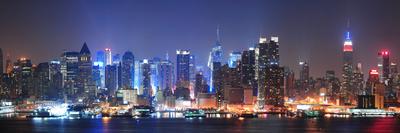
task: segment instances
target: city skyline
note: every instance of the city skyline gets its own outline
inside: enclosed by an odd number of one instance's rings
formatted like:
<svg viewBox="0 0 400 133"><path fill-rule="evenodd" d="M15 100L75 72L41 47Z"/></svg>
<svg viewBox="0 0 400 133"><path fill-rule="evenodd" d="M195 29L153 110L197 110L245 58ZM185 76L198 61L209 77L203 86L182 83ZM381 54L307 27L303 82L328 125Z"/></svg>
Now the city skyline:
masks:
<svg viewBox="0 0 400 133"><path fill-rule="evenodd" d="M206 66L209 52L215 44L216 38L215 30L219 25L221 32L221 44L223 48L225 63L230 52L245 50L256 44L260 35L267 37L272 36L279 36L280 40L282 66L288 66L296 71L296 78L299 69L298 62L305 59L309 64L311 77L322 77L326 70L335 70L337 76L341 75L342 55L341 51L343 43L347 22L349 19L351 23L350 31L352 35L354 50L354 63L362 62L363 66L363 72L367 73L369 69L376 67L378 61L377 54L382 49L390 49L392 60L398 61L399 53L391 52L400 48L396 44L400 42L395 36L400 33L399 26L394 25L400 21L396 16L400 15L395 6L397 1L387 1L393 4L381 4L375 1L366 1L360 2L350 1L328 2L297 2L287 5L287 1L280 2L272 1L252 1L246 4L239 2L231 4L221 1L212 2L208 1L197 1L190 3L179 1L172 1L168 3L134 2L124 1L113 3L106 1L99 2L85 1L65 1L57 3L46 1L41 1L36 4L18 1L14 2L2 1L0 5L1 16L11 16L10 20L2 17L0 27L5 30L0 31L0 43L5 58L9 53L13 62L19 57L29 58L36 64L49 61L60 56L63 50L72 51L78 51L82 44L86 41L90 50L95 51L111 48L114 53L122 54L129 49L139 59L161 57L167 52L173 57L176 49L189 49L197 58L197 65ZM136 5L142 12L135 12L135 9L126 5ZM272 9L265 9L263 5L269 3ZM146 7L154 7L153 10L141 9ZM21 24L25 21L32 22L28 25ZM47 47L53 47L51 52ZM357 10L362 8L364 13ZM192 11L187 14L183 11ZM226 9L222 12L219 8ZM14 27L13 31L8 27ZM43 34L33 34L37 32ZM170 47L161 47L166 45Z"/></svg>

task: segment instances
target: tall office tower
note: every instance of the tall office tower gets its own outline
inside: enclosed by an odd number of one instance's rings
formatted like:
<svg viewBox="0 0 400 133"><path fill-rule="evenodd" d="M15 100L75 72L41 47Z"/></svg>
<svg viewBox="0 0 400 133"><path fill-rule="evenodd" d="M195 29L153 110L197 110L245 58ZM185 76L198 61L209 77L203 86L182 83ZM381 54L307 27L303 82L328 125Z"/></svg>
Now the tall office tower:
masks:
<svg viewBox="0 0 400 133"><path fill-rule="evenodd" d="M104 62L99 61L95 61L94 63L93 61L92 72L92 77L95 85L97 89L101 89L105 87L103 85L105 81L103 79L105 78L103 74L102 76L102 72L105 72L105 67L103 63Z"/></svg>
<svg viewBox="0 0 400 133"><path fill-rule="evenodd" d="M350 34L350 32L346 32L346 37L344 42L343 53L343 59L342 86L341 90L342 104L350 103L352 94L351 94L353 87L353 86L352 82L354 78L353 71L353 49L352 42Z"/></svg>
<svg viewBox="0 0 400 133"><path fill-rule="evenodd" d="M241 59L241 54L242 56L241 52L232 52L231 54L230 52L228 64L230 68L235 68L237 67L239 62Z"/></svg>
<svg viewBox="0 0 400 133"><path fill-rule="evenodd" d="M112 96L114 96L117 90L117 65L113 64L115 65L107 65L105 68L105 86L109 95Z"/></svg>
<svg viewBox="0 0 400 133"><path fill-rule="evenodd" d="M196 74L195 87L194 96L197 97L199 93L207 93L208 91L206 87L206 81L204 80L204 76L202 71L198 71Z"/></svg>
<svg viewBox="0 0 400 133"><path fill-rule="evenodd" d="M362 71L362 64L360 63L358 63L356 68L354 72L354 76L353 83L354 88L352 92L351 93L355 95L362 95L364 91L364 75Z"/></svg>
<svg viewBox="0 0 400 133"><path fill-rule="evenodd" d="M255 57L255 52L254 48L249 48L249 50L247 51L243 51L241 58L241 76L243 85L245 86L253 89L253 96L257 96L257 91L258 93L257 87L258 89L257 81L255 76L256 72Z"/></svg>
<svg viewBox="0 0 400 133"><path fill-rule="evenodd" d="M382 51L378 53L378 58L379 62L378 63L378 67L379 71L378 72L380 73L380 77L379 78L380 82L385 83L387 86L387 81L385 80L388 80L390 72L390 64L389 55L390 55L388 51L386 50L382 50Z"/></svg>
<svg viewBox="0 0 400 133"><path fill-rule="evenodd" d="M367 79L366 88L367 89L366 92L368 95L372 95L373 93L373 89L376 84L380 83L379 80L379 72L375 69L371 69L369 72L368 81Z"/></svg>
<svg viewBox="0 0 400 133"><path fill-rule="evenodd" d="M86 43L87 42L85 42L82 47L80 53L78 62L79 62L79 75L77 84L78 88L78 92L79 94L83 94L87 97L89 98L93 98L94 97L96 92L93 79L92 76L92 64L91 53Z"/></svg>
<svg viewBox="0 0 400 133"><path fill-rule="evenodd" d="M7 74L11 74L13 70L13 66L12 62L10 58L10 55L7 55L6 64L6 72Z"/></svg>
<svg viewBox="0 0 400 133"><path fill-rule="evenodd" d="M157 57L155 57L151 60L149 60L150 67L150 71L151 77L150 75L151 80L150 78L151 84L150 82L151 86L151 90L152 88L151 92L152 92L151 94L152 96L156 93L158 88L160 87L159 82L160 78L159 80L160 74L160 65L161 59Z"/></svg>
<svg viewBox="0 0 400 133"><path fill-rule="evenodd" d="M257 103L258 109L263 109L264 107L266 98L265 97L266 89L266 85L265 81L267 80L266 76L266 72L267 68L268 58L267 53L268 55L268 49L267 38L261 38L259 39L259 43L257 46L255 50L256 71L255 76L257 80L258 89L257 98Z"/></svg>
<svg viewBox="0 0 400 133"><path fill-rule="evenodd" d="M152 92L151 83L151 66L149 62L149 60L145 59L143 59L143 63L141 64L142 74L143 79L142 77L141 87L143 91L142 95L146 97L150 97L152 93L151 90Z"/></svg>
<svg viewBox="0 0 400 133"><path fill-rule="evenodd" d="M3 57L4 59L2 50L0 47L0 74L1 76L4 72Z"/></svg>
<svg viewBox="0 0 400 133"><path fill-rule="evenodd" d="M299 62L300 69L299 78L300 82L300 86L299 91L301 96L303 97L307 97L307 95L310 90L309 83L310 85L309 78L310 78L309 75L309 66L307 62L306 62L300 61L302 62Z"/></svg>
<svg viewBox="0 0 400 133"><path fill-rule="evenodd" d="M223 76L224 71L222 69L222 63L220 62L214 62L213 65L213 69L212 67L213 73L212 78L214 79L211 85L212 85L212 87L215 91L216 96L217 100L217 107L222 107L224 98L223 78Z"/></svg>
<svg viewBox="0 0 400 133"><path fill-rule="evenodd" d="M61 70L61 65L60 61L56 60L54 60L50 62L49 67L49 75L50 83L49 98L52 99L57 99L62 98L63 90L63 82Z"/></svg>
<svg viewBox="0 0 400 133"><path fill-rule="evenodd" d="M284 70L284 93L286 97L287 95L287 97L292 99L296 97L297 95L295 87L295 74L293 70L292 69L291 71L289 67L285 67Z"/></svg>
<svg viewBox="0 0 400 133"><path fill-rule="evenodd" d="M27 98L34 95L33 79L32 74L33 70L31 60L26 58L20 58L14 63L13 70L13 74L11 74L15 77L15 81L16 85L14 91L15 96L22 98Z"/></svg>
<svg viewBox="0 0 400 133"><path fill-rule="evenodd" d="M142 94L140 93L139 92L140 92L140 88L142 79L142 75L141 70L142 72L141 65L141 61L139 60L135 60L134 63L135 67L134 65L134 85L133 87L138 91L138 94Z"/></svg>
<svg viewBox="0 0 400 133"><path fill-rule="evenodd" d="M80 53L78 52L64 52L61 57L61 72L63 76L63 82L64 94L62 94L72 98L75 98L77 93L78 93L78 89L76 83L78 82L79 66L79 59Z"/></svg>
<svg viewBox="0 0 400 133"><path fill-rule="evenodd" d="M162 60L160 64L160 77L159 79L160 89L164 91L165 93L165 90L172 90L173 88L173 66L172 62L167 59L166 60Z"/></svg>
<svg viewBox="0 0 400 133"><path fill-rule="evenodd" d="M190 51L186 50L178 50L176 51L177 57L177 75L176 73L177 77L176 83L177 87L189 88L190 74Z"/></svg>
<svg viewBox="0 0 400 133"><path fill-rule="evenodd" d="M261 38L258 45L256 49L256 75L258 82L258 93L257 100L259 109L264 109L265 104L277 106L283 106L283 99L284 94L283 90L284 80L284 72L283 68L279 66L279 48L278 37L272 37L268 42L266 38Z"/></svg>
<svg viewBox="0 0 400 133"><path fill-rule="evenodd" d="M223 52L221 44L219 29L218 27L217 30L217 39L215 45L210 53L208 61L208 67L210 72L209 77L209 84L211 87L210 86L209 92L214 92L216 91L212 88L213 78L213 73L211 73L215 70L213 70L213 66L214 62L217 62L222 63L223 57Z"/></svg>
<svg viewBox="0 0 400 133"><path fill-rule="evenodd" d="M135 62L133 53L129 51L128 51L126 52L125 52L122 58L122 64L121 68L122 68L121 76L122 88L133 88L134 80L135 65L134 61Z"/></svg>
<svg viewBox="0 0 400 133"><path fill-rule="evenodd" d="M111 49L110 48L106 48L104 54L105 52L105 59L104 59L106 67L108 65L112 65L113 61L112 63L112 56Z"/></svg>
<svg viewBox="0 0 400 133"><path fill-rule="evenodd" d="M105 57L105 52L103 51L97 51L96 56L96 60L94 64L94 66L97 66L100 73L100 76L95 78L97 78L101 79L97 82L99 82L97 86L100 88L105 88L105 68L106 64Z"/></svg>
<svg viewBox="0 0 400 133"><path fill-rule="evenodd" d="M34 89L35 87L35 95L38 99L45 100L51 99L50 98L50 72L49 63L47 62L38 64L33 73L33 78L35 82Z"/></svg>

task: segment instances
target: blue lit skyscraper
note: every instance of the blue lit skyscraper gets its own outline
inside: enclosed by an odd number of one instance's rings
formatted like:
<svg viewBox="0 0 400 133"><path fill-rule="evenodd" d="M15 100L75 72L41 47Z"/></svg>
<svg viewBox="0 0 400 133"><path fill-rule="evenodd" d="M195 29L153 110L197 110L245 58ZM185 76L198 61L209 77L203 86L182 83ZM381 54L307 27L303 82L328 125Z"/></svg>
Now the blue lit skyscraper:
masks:
<svg viewBox="0 0 400 133"><path fill-rule="evenodd" d="M167 59L166 60L162 60L160 64L160 76L159 81L160 89L162 90L169 89L171 90L173 86L173 66L172 62Z"/></svg>
<svg viewBox="0 0 400 133"><path fill-rule="evenodd" d="M105 54L104 58L105 56L104 62L105 60L105 65L111 65L112 63L112 56L111 49L110 48L106 48L105 51L105 52L104 56Z"/></svg>
<svg viewBox="0 0 400 133"><path fill-rule="evenodd" d="M156 57L154 58L152 58L154 59L149 61L150 65L151 80L150 80L151 82L152 94L156 94L155 93L158 87L160 87L159 82L160 69L160 65L161 59Z"/></svg>
<svg viewBox="0 0 400 133"><path fill-rule="evenodd" d="M98 67L95 68L99 69L99 75L100 73L99 81L97 81L97 83L98 87L103 88L105 88L105 68L106 64L105 57L105 52L103 51L97 51L96 55L96 59L93 65Z"/></svg>
<svg viewBox="0 0 400 133"><path fill-rule="evenodd" d="M213 79L213 66L214 62L217 62L222 63L223 57L223 53L220 38L219 28L217 28L217 39L215 45L210 53L208 61L208 66L210 70L209 81L210 87L209 92L213 92L214 91L212 87Z"/></svg>
<svg viewBox="0 0 400 133"><path fill-rule="evenodd" d="M186 50L178 50L176 51L177 57L177 86L187 88L189 88L190 72L190 51Z"/></svg>
<svg viewBox="0 0 400 133"><path fill-rule="evenodd" d="M228 66L231 68L236 68L238 64L238 63L241 59L241 52L234 52L230 53L229 57Z"/></svg>

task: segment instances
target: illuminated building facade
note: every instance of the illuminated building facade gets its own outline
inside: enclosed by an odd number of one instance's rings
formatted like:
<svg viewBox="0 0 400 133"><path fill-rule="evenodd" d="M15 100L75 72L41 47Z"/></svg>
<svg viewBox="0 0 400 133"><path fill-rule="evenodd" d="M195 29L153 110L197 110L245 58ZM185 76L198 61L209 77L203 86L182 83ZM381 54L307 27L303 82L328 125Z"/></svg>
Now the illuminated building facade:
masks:
<svg viewBox="0 0 400 133"><path fill-rule="evenodd" d="M284 92L283 88L284 84L284 69L279 66L279 48L278 37L271 37L270 41L265 38L260 38L259 43L256 49L256 75L258 82L258 93L257 100L259 109L264 109L264 105L283 106L284 102L283 97L284 99Z"/></svg>
<svg viewBox="0 0 400 133"><path fill-rule="evenodd" d="M49 63L47 62L43 63L39 63L34 71L33 75L34 83L34 87L35 91L34 95L39 99L44 100L48 100L51 95L50 94L50 73Z"/></svg>
<svg viewBox="0 0 400 133"><path fill-rule="evenodd" d="M166 59L167 60L162 60L160 64L160 77L159 79L160 83L159 83L161 91L162 90L169 90L173 89L173 79L174 71L173 73L174 68L172 62Z"/></svg>
<svg viewBox="0 0 400 133"><path fill-rule="evenodd" d="M98 66L98 71L99 69L100 74L98 78L101 79L98 82L98 88L100 88L104 89L105 87L105 68L106 64L105 59L105 52L103 51L97 51L96 55L96 59L93 65L96 66Z"/></svg>
<svg viewBox="0 0 400 133"><path fill-rule="evenodd" d="M63 76L63 86L65 95L66 95L71 98L74 98L78 92L78 89L76 83L78 82L79 64L79 59L80 53L78 52L64 52L62 56L61 57L61 72Z"/></svg>
<svg viewBox="0 0 400 133"><path fill-rule="evenodd" d="M300 69L299 78L300 84L299 93L303 98L307 96L309 91L310 91L310 86L309 88L310 83L310 79L309 72L310 72L309 68L309 64L306 62L300 61L302 62L299 62Z"/></svg>
<svg viewBox="0 0 400 133"><path fill-rule="evenodd" d="M237 67L239 62L241 59L241 54L242 56L241 52L233 52L229 54L229 57L228 64L230 68L235 68Z"/></svg>
<svg viewBox="0 0 400 133"><path fill-rule="evenodd" d="M177 87L180 87L189 88L190 72L190 51L186 50L178 50L176 51L177 57L177 66L176 71L177 69L176 76L176 81Z"/></svg>
<svg viewBox="0 0 400 133"><path fill-rule="evenodd" d="M92 98L94 97L96 92L93 79L92 76L92 62L91 53L86 43L84 43L81 49L78 62L79 66L78 79L77 83L78 91L79 94L83 94L88 98Z"/></svg>
<svg viewBox="0 0 400 133"><path fill-rule="evenodd" d="M106 48L104 54L105 52L104 56L105 54L104 58L105 57L104 61L105 59L105 65L111 65L112 63L112 56L111 49L110 48Z"/></svg>
<svg viewBox="0 0 400 133"><path fill-rule="evenodd" d="M117 91L117 65L107 65L105 68L105 86L108 93L108 95L113 96L114 96L116 91Z"/></svg>
<svg viewBox="0 0 400 133"><path fill-rule="evenodd" d="M380 82L385 83L387 79L388 80L390 72L390 64L389 51L385 50L382 50L382 51L378 53L378 70L380 71L377 71L381 74L379 78Z"/></svg>
<svg viewBox="0 0 400 133"><path fill-rule="evenodd" d="M13 70L12 74L15 79L15 87L14 85L13 90L12 95L13 93L16 97L23 98L27 98L34 95L34 90L32 72L33 74L33 66L30 59L24 58L20 58L14 64Z"/></svg>
<svg viewBox="0 0 400 133"><path fill-rule="evenodd" d="M215 45L210 53L207 66L208 66L210 70L209 78L209 83L210 87L209 92L215 92L215 91L212 84L214 79L213 78L213 66L215 62L217 62L222 63L223 57L223 52L220 37L219 28L217 28L217 39Z"/></svg>
<svg viewBox="0 0 400 133"><path fill-rule="evenodd" d="M346 33L343 50L343 61L342 84L341 93L342 101L344 101L340 103L350 103L351 97L351 92L353 92L353 82L352 82L354 78L353 69L353 46L350 34L350 32L346 32Z"/></svg>
<svg viewBox="0 0 400 133"><path fill-rule="evenodd" d="M151 95L152 88L151 83L151 64L150 64L148 59L143 59L143 61L141 65L142 73L142 78L141 87L140 87L143 91L142 95L146 97L150 97Z"/></svg>
<svg viewBox="0 0 400 133"><path fill-rule="evenodd" d="M242 52L241 61L241 65L240 63L241 69L240 68L241 72L242 83L243 85L253 89L253 96L257 96L257 81L255 76L256 72L255 52L255 49L253 48L248 48L250 49Z"/></svg>
<svg viewBox="0 0 400 133"><path fill-rule="evenodd" d="M134 66L135 66L134 61L134 56L132 52L128 51L126 51L123 56L122 58L121 75L121 82L122 88L133 88L134 80L134 71L135 73Z"/></svg>

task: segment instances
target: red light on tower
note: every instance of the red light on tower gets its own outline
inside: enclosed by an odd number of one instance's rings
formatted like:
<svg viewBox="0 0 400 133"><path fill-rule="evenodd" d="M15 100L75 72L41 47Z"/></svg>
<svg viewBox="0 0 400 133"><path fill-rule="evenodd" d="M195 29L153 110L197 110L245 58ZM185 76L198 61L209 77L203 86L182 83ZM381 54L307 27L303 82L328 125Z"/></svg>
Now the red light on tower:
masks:
<svg viewBox="0 0 400 133"><path fill-rule="evenodd" d="M379 72L375 69L371 69L369 73L372 75L379 75Z"/></svg>
<svg viewBox="0 0 400 133"><path fill-rule="evenodd" d="M346 40L348 41L345 41L343 49L344 52L352 52L353 51L352 42L351 40Z"/></svg>
<svg viewBox="0 0 400 133"><path fill-rule="evenodd" d="M385 56L389 55L389 52L386 50L382 50L384 51L381 51L380 55Z"/></svg>

